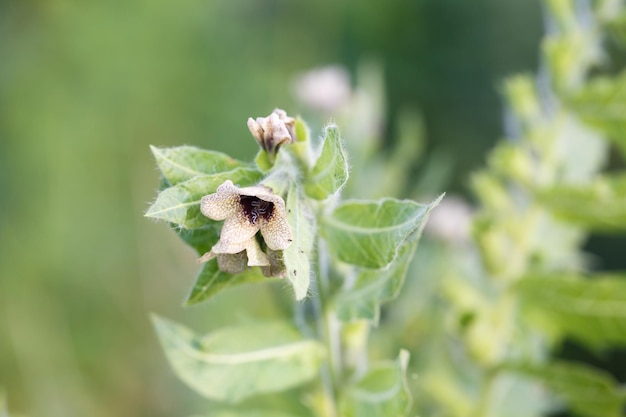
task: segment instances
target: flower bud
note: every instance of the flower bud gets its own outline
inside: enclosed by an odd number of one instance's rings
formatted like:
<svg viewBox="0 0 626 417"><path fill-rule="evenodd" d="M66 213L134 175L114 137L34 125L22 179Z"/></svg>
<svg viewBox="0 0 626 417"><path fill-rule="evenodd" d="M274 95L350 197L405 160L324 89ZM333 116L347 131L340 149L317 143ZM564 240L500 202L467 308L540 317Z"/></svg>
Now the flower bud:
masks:
<svg viewBox="0 0 626 417"><path fill-rule="evenodd" d="M284 144L289 144L295 141L294 127L295 123L295 119L288 116L284 110L279 109L275 109L268 117L259 117L255 119L249 117L247 124L250 131L261 147L268 155L272 161L276 155L280 147Z"/></svg>

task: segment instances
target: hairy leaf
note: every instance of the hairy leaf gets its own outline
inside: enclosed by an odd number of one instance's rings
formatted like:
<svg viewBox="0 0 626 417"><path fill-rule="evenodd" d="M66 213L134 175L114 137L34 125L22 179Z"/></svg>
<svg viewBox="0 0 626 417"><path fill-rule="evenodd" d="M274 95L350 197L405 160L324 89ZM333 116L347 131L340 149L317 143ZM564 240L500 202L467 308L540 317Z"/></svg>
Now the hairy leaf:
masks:
<svg viewBox="0 0 626 417"><path fill-rule="evenodd" d="M341 407L341 417L375 417L406 416L412 399L406 384L406 369L408 364L409 356L408 351L401 351L398 359L394 362L390 361L373 364L368 373L355 383L347 388L347 394L342 398Z"/></svg>
<svg viewBox="0 0 626 417"><path fill-rule="evenodd" d="M198 336L186 327L155 316L153 320L157 333L171 365L178 377L197 392L210 399L228 402L237 402L255 395L284 390L308 381L316 376L324 351L319 342L309 339L304 339L292 325L283 323L248 324L237 327L219 329L203 337Z"/></svg>
<svg viewBox="0 0 626 417"><path fill-rule="evenodd" d="M170 185L174 185L200 175L209 175L232 170L246 165L242 162L234 159L223 153L201 149L191 146L185 146L166 148L159 148L151 145L151 150L155 158L162 175L168 181Z"/></svg>
<svg viewBox="0 0 626 417"><path fill-rule="evenodd" d="M201 255L209 251L217 242L219 238L221 227L221 222L209 221L208 223L198 228L192 229L183 229L174 224L171 224L172 229L174 230L180 239L190 246L195 249L198 255Z"/></svg>
<svg viewBox="0 0 626 417"><path fill-rule="evenodd" d="M350 201L340 204L331 215L323 218L322 231L328 243L331 252L344 262L368 268L383 268L393 261L397 254L400 247L406 241L418 238L423 227L429 211L437 205L443 196L425 206L408 200L400 200L388 198L377 201Z"/></svg>
<svg viewBox="0 0 626 417"><path fill-rule="evenodd" d="M287 217L289 223L292 229L293 239L291 245L284 250L284 261L287 272L287 276L293 286L297 301L306 297L310 283L310 253L313 247L315 229L314 218L298 189L294 184L289 192L286 203Z"/></svg>
<svg viewBox="0 0 626 417"><path fill-rule="evenodd" d="M207 225L211 220L201 214L199 204L202 197L215 192L218 186L228 179L242 186L253 185L261 179L261 174L258 170L251 168L238 168L231 171L210 175L197 176L160 192L156 200L148 210L144 216L169 222L186 229L195 229Z"/></svg>
<svg viewBox="0 0 626 417"><path fill-rule="evenodd" d="M539 198L551 208L559 216L565 220L579 224L589 229L608 232L626 231L626 175L608 177L601 177L588 185L573 186L559 185L549 189L543 190L539 193Z"/></svg>
<svg viewBox="0 0 626 417"><path fill-rule="evenodd" d="M336 301L337 313L340 319L344 321L350 321L360 319L368 319L378 324L381 303L394 299L397 296L403 284L410 263L414 254L418 242L411 242L405 244L400 248L397 259L385 268L381 269L364 269L359 272L354 285L338 294Z"/></svg>
<svg viewBox="0 0 626 417"><path fill-rule="evenodd" d="M596 347L606 346L610 344L626 345L626 275L603 275L588 279L575 276L547 275L529 277L522 280L516 285L517 292L522 299L531 318L535 317L542 321L549 319L552 326L575 337L591 346Z"/></svg>
<svg viewBox="0 0 626 417"><path fill-rule="evenodd" d="M255 267L234 275L223 272L218 267L216 259L212 259L204 264L188 297L184 304L188 306L196 304L206 300L226 288L246 283L265 281L268 279L262 275L260 269Z"/></svg>
<svg viewBox="0 0 626 417"><path fill-rule="evenodd" d="M539 380L543 384L566 402L577 415L588 417L622 417L622 410L625 405L624 391L620 389L616 381L606 372L582 364L561 362L539 365L506 365L505 369Z"/></svg>
<svg viewBox="0 0 626 417"><path fill-rule="evenodd" d="M348 165L341 142L339 130L336 125L331 125L325 128L325 136L321 154L315 163L310 174L306 177L305 190L308 196L320 200L324 200L330 195L338 191L346 182L348 178Z"/></svg>

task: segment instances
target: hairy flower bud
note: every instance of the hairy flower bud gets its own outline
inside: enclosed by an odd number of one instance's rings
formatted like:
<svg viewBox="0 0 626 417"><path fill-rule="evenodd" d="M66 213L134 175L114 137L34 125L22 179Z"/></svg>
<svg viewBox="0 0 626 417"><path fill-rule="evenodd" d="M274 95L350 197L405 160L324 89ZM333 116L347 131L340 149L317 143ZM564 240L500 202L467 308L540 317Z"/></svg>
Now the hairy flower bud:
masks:
<svg viewBox="0 0 626 417"><path fill-rule="evenodd" d="M294 130L295 119L288 116L284 110L279 109L275 109L269 116L265 117L249 118L247 124L250 131L264 151L272 158L276 155L280 147L284 144L288 144L293 143L295 139Z"/></svg>

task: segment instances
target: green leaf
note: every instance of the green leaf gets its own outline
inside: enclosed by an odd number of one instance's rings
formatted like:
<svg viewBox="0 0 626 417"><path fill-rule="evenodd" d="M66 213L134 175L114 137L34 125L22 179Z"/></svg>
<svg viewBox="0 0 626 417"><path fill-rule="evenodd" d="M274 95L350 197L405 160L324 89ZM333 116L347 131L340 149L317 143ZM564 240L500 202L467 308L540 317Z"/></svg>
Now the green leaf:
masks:
<svg viewBox="0 0 626 417"><path fill-rule="evenodd" d="M322 148L321 154L315 163L310 174L306 177L305 191L309 196L319 200L324 200L330 195L338 191L346 182L348 178L348 165L341 142L339 130L335 125L326 126L324 142Z"/></svg>
<svg viewBox="0 0 626 417"><path fill-rule="evenodd" d="M615 380L606 372L582 364L561 362L542 365L506 365L505 369L540 381L549 389L566 402L577 415L588 417L622 417L622 410L625 404L624 392L620 389Z"/></svg>
<svg viewBox="0 0 626 417"><path fill-rule="evenodd" d="M266 150L260 149L255 158L255 163L258 168L263 172L269 172L273 166L274 165L265 151Z"/></svg>
<svg viewBox="0 0 626 417"><path fill-rule="evenodd" d="M619 76L614 78L603 76L595 78L586 84L574 97L570 98L569 104L584 121L605 134L620 148L623 154L626 154L626 120L624 117L624 109L626 105L626 71L623 71Z"/></svg>
<svg viewBox="0 0 626 417"><path fill-rule="evenodd" d="M359 271L354 286L339 293L335 302L338 316L342 321L351 321L361 319L366 319L378 323L380 308L382 303L396 298L403 285L406 274L418 242L409 242L400 248L396 261L382 269L364 269Z"/></svg>
<svg viewBox="0 0 626 417"><path fill-rule="evenodd" d="M246 166L243 162L234 159L223 153L213 151L205 150L191 146L184 146L168 148L159 148L151 145L151 150L156 160L158 166L163 176L171 185L175 185L179 183L200 175L210 175L226 171L230 171L236 168Z"/></svg>
<svg viewBox="0 0 626 417"><path fill-rule="evenodd" d="M202 197L215 192L218 186L228 179L242 186L254 185L261 179L262 175L258 170L251 168L238 168L231 171L223 172L218 174L197 176L166 189L159 193L156 200L148 210L144 216L170 222L185 229L195 229L206 225L212 221L201 214L199 204Z"/></svg>
<svg viewBox="0 0 626 417"><path fill-rule="evenodd" d="M190 246L195 249L198 255L202 255L207 252L218 242L221 229L222 226L220 222L210 221L208 223L198 228L192 229L183 229L172 223L171 226L180 239Z"/></svg>
<svg viewBox="0 0 626 417"><path fill-rule="evenodd" d="M545 323L547 319L550 326L568 334L593 347L601 347L613 344L626 345L626 275L603 275L588 279L576 276L548 275L526 277L516 284L516 291L523 301L530 319L535 319L540 323Z"/></svg>
<svg viewBox="0 0 626 417"><path fill-rule="evenodd" d="M401 351L398 359L394 362L390 361L374 364L364 377L348 388L340 404L342 417L398 417L407 415L411 401L410 393L406 384L406 369L408 364L409 356L408 351Z"/></svg>
<svg viewBox="0 0 626 417"><path fill-rule="evenodd" d="M287 213L287 218L292 230L293 238L292 244L283 251L283 258L287 272L287 276L293 287L297 301L306 297L310 283L310 253L313 247L314 239L315 221L313 216L303 197L299 191L299 187L293 185L288 193L286 205Z"/></svg>
<svg viewBox="0 0 626 417"><path fill-rule="evenodd" d="M296 117L294 125L294 131L297 142L305 142L309 140L309 128L301 117Z"/></svg>
<svg viewBox="0 0 626 417"><path fill-rule="evenodd" d="M223 272L219 269L216 258L205 263L197 278L195 283L185 303L186 306L194 305L206 300L226 288L246 283L258 282L269 280L263 276L259 268L254 268L247 270L242 273L234 275Z"/></svg>
<svg viewBox="0 0 626 417"><path fill-rule="evenodd" d="M626 231L626 175L606 177L599 177L592 184L575 186L559 185L549 189L545 189L538 192L539 199L550 207L556 215L570 222L576 223L593 230L608 232Z"/></svg>
<svg viewBox="0 0 626 417"><path fill-rule="evenodd" d="M393 261L403 243L408 240L417 239L425 223L429 211L441 201L443 195L430 204L424 205L408 200L400 200L388 198L377 201L350 201L340 204L331 215L324 218L322 225L322 232L328 243L331 252L344 262L368 268L383 268Z"/></svg>
<svg viewBox="0 0 626 417"><path fill-rule="evenodd" d="M255 395L288 389L313 379L317 374L324 352L322 345L317 341L303 338L293 326L283 323L248 324L237 327L219 329L203 337L196 335L188 328L161 318L154 316L153 321L159 338L170 364L179 378L203 396L218 401L237 402Z"/></svg>

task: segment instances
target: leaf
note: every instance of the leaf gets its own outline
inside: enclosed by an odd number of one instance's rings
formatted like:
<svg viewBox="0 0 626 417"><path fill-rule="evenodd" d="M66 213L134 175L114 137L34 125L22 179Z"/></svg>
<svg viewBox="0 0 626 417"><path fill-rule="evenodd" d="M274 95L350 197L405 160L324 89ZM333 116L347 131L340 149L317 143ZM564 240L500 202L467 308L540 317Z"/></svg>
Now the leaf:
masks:
<svg viewBox="0 0 626 417"><path fill-rule="evenodd" d="M540 381L550 390L562 398L577 415L588 417L622 417L622 410L625 404L624 392L619 388L615 380L606 372L582 364L561 362L542 365L534 365L526 364L505 366L506 370L521 374Z"/></svg>
<svg viewBox="0 0 626 417"><path fill-rule="evenodd" d="M288 222L291 226L293 237L293 243L283 251L283 256L288 278L292 285L295 293L296 299L300 300L306 297L310 283L310 253L313 247L314 239L315 220L300 192L297 186L293 185L288 193L286 205Z"/></svg>
<svg viewBox="0 0 626 417"><path fill-rule="evenodd" d="M203 337L198 336L186 327L158 317L154 315L153 320L159 338L170 364L179 378L200 394L210 399L228 402L237 402L254 395L284 390L308 381L316 376L324 353L322 345L315 340L303 338L294 327L286 323L249 324L236 327L219 329Z"/></svg>
<svg viewBox="0 0 626 417"><path fill-rule="evenodd" d="M263 276L259 268L254 268L247 270L242 273L233 275L221 271L218 266L216 258L205 263L197 278L195 283L185 303L186 306L197 304L213 296L223 289L241 284L264 281L269 279Z"/></svg>
<svg viewBox="0 0 626 417"><path fill-rule="evenodd" d="M328 243L331 253L335 254L340 261L368 268L383 268L393 261L397 254L400 247L407 239L412 240L418 238L427 218L428 212L441 201L443 195L429 205L423 205L412 201L387 198L377 201L350 201L340 204L331 215L324 218L322 225L322 232Z"/></svg>
<svg viewBox="0 0 626 417"><path fill-rule="evenodd" d="M538 195L539 199L550 207L556 215L568 221L596 231L615 232L626 230L626 175L598 177L594 182L588 185L571 186L563 185L558 185L549 189L539 191Z"/></svg>
<svg viewBox="0 0 626 417"><path fill-rule="evenodd" d="M338 191L346 182L348 178L348 165L341 142L339 130L335 125L326 126L324 142L322 146L321 154L315 163L310 174L306 177L305 190L306 194L313 198L320 200L324 200L330 195Z"/></svg>
<svg viewBox="0 0 626 417"><path fill-rule="evenodd" d="M309 128L302 118L298 116L295 118L294 127L294 131L297 142L305 142L309 140L310 133Z"/></svg>
<svg viewBox="0 0 626 417"><path fill-rule="evenodd" d="M186 229L195 229L207 225L211 220L201 214L199 204L202 197L215 192L218 186L228 179L242 186L254 185L261 179L262 175L259 171L253 168L238 168L231 171L223 172L218 174L197 176L166 189L159 193L156 200L147 211L145 216L169 222Z"/></svg>
<svg viewBox="0 0 626 417"><path fill-rule="evenodd" d="M207 252L216 244L219 239L220 232L222 226L220 222L210 221L208 223L200 227L193 229L183 229L172 223L171 226L180 239L190 246L195 249L198 255L202 255Z"/></svg>
<svg viewBox="0 0 626 417"><path fill-rule="evenodd" d="M395 362L390 361L374 364L364 377L348 388L346 394L342 399L341 406L341 417L398 417L407 415L411 401L410 393L406 384L406 373L409 357L409 352L402 350Z"/></svg>
<svg viewBox="0 0 626 417"><path fill-rule="evenodd" d="M626 345L626 275L603 275L588 279L576 276L550 275L525 277L515 287L531 317L541 321L550 320L550 324L561 331L569 334L592 347L601 347L613 344Z"/></svg>
<svg viewBox="0 0 626 417"><path fill-rule="evenodd" d="M158 166L163 176L172 186L200 175L209 175L232 170L236 168L246 166L243 162L236 160L223 153L201 149L191 146L185 146L166 148L159 148L154 146L150 146L152 152L156 160Z"/></svg>
<svg viewBox="0 0 626 417"><path fill-rule="evenodd" d="M367 319L377 324L379 319L380 307L382 303L396 298L403 285L406 274L418 242L411 242L403 245L400 249L396 260L383 269L366 269L359 271L354 286L339 293L335 302L338 316L343 321L351 321L361 319Z"/></svg>
<svg viewBox="0 0 626 417"><path fill-rule="evenodd" d="M578 91L576 95L569 99L569 104L584 121L605 134L621 149L622 153L626 155L626 120L624 116L624 109L626 105L626 71L622 71L620 75L616 77L599 76L586 83L584 87Z"/></svg>

